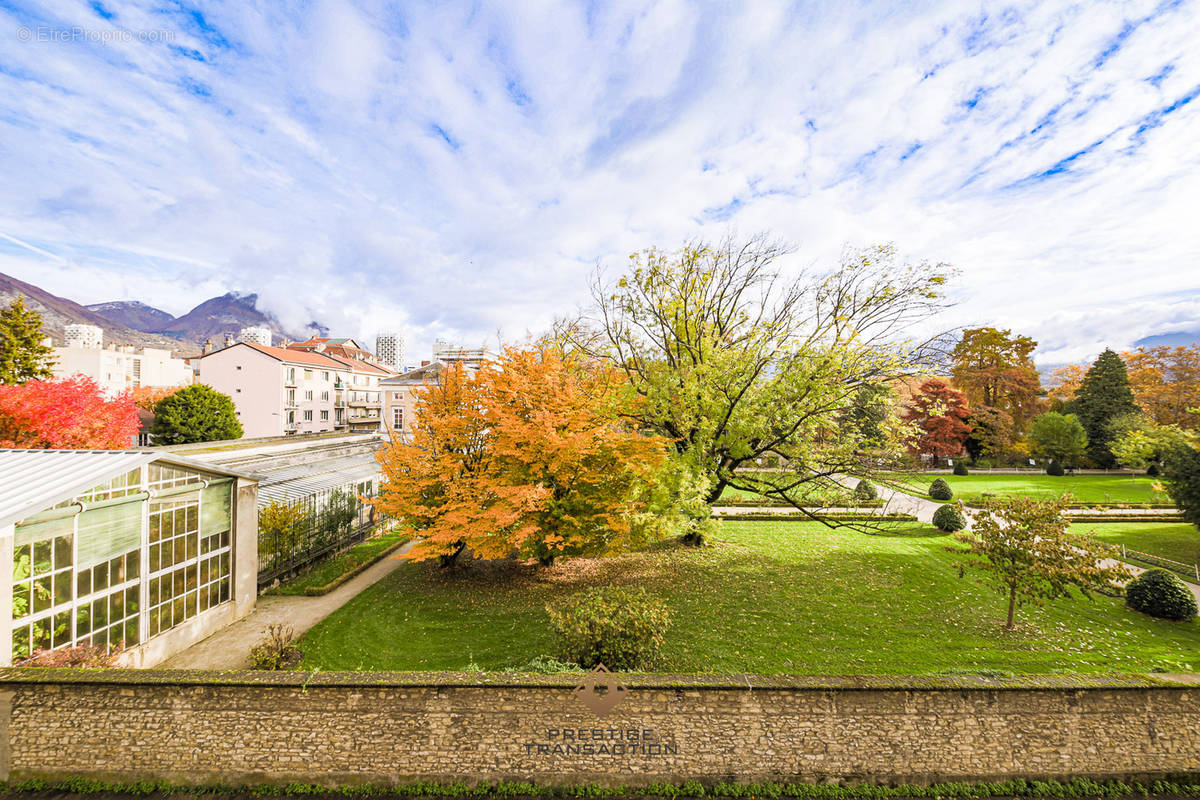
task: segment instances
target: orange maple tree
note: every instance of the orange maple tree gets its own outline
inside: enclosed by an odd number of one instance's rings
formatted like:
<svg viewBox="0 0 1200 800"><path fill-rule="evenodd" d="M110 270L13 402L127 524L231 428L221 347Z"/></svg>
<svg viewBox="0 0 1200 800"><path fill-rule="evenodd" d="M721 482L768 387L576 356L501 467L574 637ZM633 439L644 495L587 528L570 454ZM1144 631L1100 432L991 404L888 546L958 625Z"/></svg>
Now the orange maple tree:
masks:
<svg viewBox="0 0 1200 800"><path fill-rule="evenodd" d="M638 538L631 518L647 506L646 484L665 457L667 441L628 429L617 414L627 388L618 373L552 348L509 348L474 372L457 365L447 365L419 393L412 437L392 442L379 456L386 481L374 502L380 510L412 523L422 538L409 554L416 560L438 558L446 565L467 549L477 558L522 557L549 564L560 555L596 555L628 549Z"/></svg>
<svg viewBox="0 0 1200 800"><path fill-rule="evenodd" d="M1176 425L1183 428L1195 430L1200 427L1200 416L1190 411L1200 406L1200 345L1193 344L1189 346L1168 346L1142 347L1121 355L1127 366L1130 383L1136 402L1148 416L1160 425Z"/></svg>
<svg viewBox="0 0 1200 800"><path fill-rule="evenodd" d="M925 381L910 401L910 406L902 415L904 420L915 424L918 429L909 446L914 452L931 454L935 458L956 456L963 451L965 441L973 428L964 421L969 418L970 412L965 393L954 389L944 382L935 379Z"/></svg>
<svg viewBox="0 0 1200 800"><path fill-rule="evenodd" d="M0 385L0 447L28 449L40 448L61 449L123 449L131 447L140 428L135 406L127 395L108 400L94 381L81 375L62 380L44 381L29 381L21 385Z"/></svg>
<svg viewBox="0 0 1200 800"><path fill-rule="evenodd" d="M153 386L143 386L128 390L128 394L135 406L144 410L152 411L157 403L163 399L174 394L184 387L178 386L167 387Z"/></svg>

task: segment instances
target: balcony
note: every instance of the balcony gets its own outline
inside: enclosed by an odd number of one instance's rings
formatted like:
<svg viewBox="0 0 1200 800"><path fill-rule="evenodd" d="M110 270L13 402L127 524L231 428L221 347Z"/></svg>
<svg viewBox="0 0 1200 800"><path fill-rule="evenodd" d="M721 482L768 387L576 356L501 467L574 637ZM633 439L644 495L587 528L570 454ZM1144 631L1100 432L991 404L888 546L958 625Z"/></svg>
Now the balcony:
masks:
<svg viewBox="0 0 1200 800"><path fill-rule="evenodd" d="M349 400L349 406L353 408L379 409L381 405L380 401L370 400Z"/></svg>

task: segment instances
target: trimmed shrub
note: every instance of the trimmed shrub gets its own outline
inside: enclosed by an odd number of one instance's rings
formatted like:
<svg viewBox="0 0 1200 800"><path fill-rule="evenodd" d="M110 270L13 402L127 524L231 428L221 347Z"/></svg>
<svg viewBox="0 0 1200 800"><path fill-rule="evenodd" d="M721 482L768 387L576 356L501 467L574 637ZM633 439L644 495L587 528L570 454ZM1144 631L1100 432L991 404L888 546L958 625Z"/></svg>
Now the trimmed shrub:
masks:
<svg viewBox="0 0 1200 800"><path fill-rule="evenodd" d="M878 499L878 490L872 483L866 480L860 480L854 490L854 497L861 500L874 500Z"/></svg>
<svg viewBox="0 0 1200 800"><path fill-rule="evenodd" d="M1156 568L1148 570L1129 583L1126 589L1126 604L1134 610L1159 618L1176 621L1187 621L1193 619L1197 613L1196 599L1183 581L1167 570Z"/></svg>
<svg viewBox="0 0 1200 800"><path fill-rule="evenodd" d="M670 623L670 610L664 602L649 595L644 588L607 587L579 593L571 598L563 609L547 605L551 628L558 638L557 658L589 670L602 662L609 670L624 671L643 669L653 663L664 641L664 633Z"/></svg>
<svg viewBox="0 0 1200 800"><path fill-rule="evenodd" d="M1046 474L1053 476L1064 476L1065 472L1063 466L1058 462L1052 459L1046 467Z"/></svg>
<svg viewBox="0 0 1200 800"><path fill-rule="evenodd" d="M945 504L939 507L934 513L932 519L933 525L938 529L944 532L950 533L959 531L965 528L966 521L963 515L958 508L952 505Z"/></svg>
<svg viewBox="0 0 1200 800"><path fill-rule="evenodd" d="M965 476L969 474L968 467L960 461L954 465L953 470L953 474L957 476Z"/></svg>
<svg viewBox="0 0 1200 800"><path fill-rule="evenodd" d="M945 502L953 499L953 493L948 483L943 478L937 478L931 484L928 491L929 498Z"/></svg>

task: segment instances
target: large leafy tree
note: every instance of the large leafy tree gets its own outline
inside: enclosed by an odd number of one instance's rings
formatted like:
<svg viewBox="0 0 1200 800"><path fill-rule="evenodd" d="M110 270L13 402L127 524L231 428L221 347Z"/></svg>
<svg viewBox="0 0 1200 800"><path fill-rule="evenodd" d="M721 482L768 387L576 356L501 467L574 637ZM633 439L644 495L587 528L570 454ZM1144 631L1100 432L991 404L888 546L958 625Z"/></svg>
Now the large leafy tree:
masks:
<svg viewBox="0 0 1200 800"><path fill-rule="evenodd" d="M972 428L964 443L965 448L974 460L985 459L1003 459L1012 451L1015 437L1013 417L1004 410L988 406L976 406L971 409L966 424Z"/></svg>
<svg viewBox="0 0 1200 800"><path fill-rule="evenodd" d="M549 564L560 555L597 555L629 549L648 528L636 524L637 515L647 508L653 478L665 457L666 441L631 430L618 414L628 391L622 376L609 366L586 362L550 347L508 348L472 376L455 367L446 371L440 384L425 388L418 402L412 442L393 442L381 459L386 480L376 505L386 512L408 518L421 532L422 539L410 553L410 558L453 560L466 548L482 559L516 555Z"/></svg>
<svg viewBox="0 0 1200 800"><path fill-rule="evenodd" d="M1131 390L1138 405L1157 425L1172 425L1191 430L1200 430L1200 415L1192 414L1189 410L1200 406L1200 343L1187 346L1171 346L1143 347L1122 356L1128 371Z"/></svg>
<svg viewBox="0 0 1200 800"><path fill-rule="evenodd" d="M1031 357L1038 343L1030 337L1012 334L1010 330L983 327L966 329L952 352L952 376L954 384L965 392L970 405L991 407L1003 410L1011 416L1018 431L1023 431L1026 424L1034 413L1041 388L1039 375Z"/></svg>
<svg viewBox="0 0 1200 800"><path fill-rule="evenodd" d="M914 452L931 455L935 459L956 456L962 451L971 427L965 422L971 414L964 393L954 389L944 382L936 379L925 381L913 396L903 418L916 426L915 436L910 440L910 447Z"/></svg>
<svg viewBox="0 0 1200 800"><path fill-rule="evenodd" d="M1086 432L1089 441L1088 456L1100 467L1110 467L1117 463L1109 447L1113 437L1112 424L1114 419L1138 412L1125 365L1118 354L1107 348L1096 360L1089 369L1077 390L1072 410L1076 413Z"/></svg>
<svg viewBox="0 0 1200 800"><path fill-rule="evenodd" d="M31 380L43 380L52 377L51 367L53 362L52 349L43 343L42 318L36 309L28 308L25 304L23 296L18 296L6 307L0 310L0 384L21 384Z"/></svg>
<svg viewBox="0 0 1200 800"><path fill-rule="evenodd" d="M1188 521L1200 529L1200 450L1195 445L1170 448L1166 455L1164 465L1164 475L1166 479L1166 488L1172 499Z"/></svg>
<svg viewBox="0 0 1200 800"><path fill-rule="evenodd" d="M955 536L969 546L968 557L1007 599L1006 629L1014 628L1016 608L1027 602L1039 603L1062 596L1070 596L1072 586L1089 598L1092 591L1106 588L1129 576L1123 566L1107 566L1116 551L1088 537L1070 533L1068 521L1064 514L1066 499L1043 501L1017 497L989 499L975 516L970 531Z"/></svg>
<svg viewBox="0 0 1200 800"><path fill-rule="evenodd" d="M840 265L827 274L786 278L776 264L788 249L761 236L743 242L691 243L673 252L650 249L631 256L628 269L615 282L598 275L593 287L593 311L559 331L577 347L621 371L640 401L624 413L636 426L667 438L707 485L706 502L713 502L730 486L801 504L809 489L836 473L865 470L862 449L900 451L903 445L894 425L865 425L855 405L863 388L880 385L932 362L932 346L905 338L909 329L939 309L948 270L944 265L904 264L890 246L845 252ZM738 471L772 455L782 456L787 466L778 473ZM879 432L893 428L889 442L880 442Z"/></svg>
<svg viewBox="0 0 1200 800"><path fill-rule="evenodd" d="M1088 439L1084 428L1075 415L1055 412L1046 412L1033 419L1030 429L1030 437L1034 444L1036 453L1066 465L1073 465L1075 461L1087 451Z"/></svg>
<svg viewBox="0 0 1200 800"><path fill-rule="evenodd" d="M243 429L237 418L235 406L231 398L204 384L195 384L179 390L157 402L153 408L155 416L151 432L156 443L175 444L226 440L240 438L243 434Z"/></svg>
<svg viewBox="0 0 1200 800"><path fill-rule="evenodd" d="M0 385L0 447L29 449L33 448L72 449L126 449L134 444L140 427L135 407L127 396L107 399L97 384L89 378L77 376L65 380L47 381L31 380L21 385Z"/></svg>

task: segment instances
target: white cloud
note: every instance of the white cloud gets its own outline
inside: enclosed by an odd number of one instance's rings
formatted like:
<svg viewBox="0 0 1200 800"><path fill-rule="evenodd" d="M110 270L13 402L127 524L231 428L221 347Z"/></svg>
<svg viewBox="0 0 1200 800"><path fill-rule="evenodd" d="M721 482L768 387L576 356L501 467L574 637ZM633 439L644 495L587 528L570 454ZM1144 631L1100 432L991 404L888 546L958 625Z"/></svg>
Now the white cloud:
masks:
<svg viewBox="0 0 1200 800"><path fill-rule="evenodd" d="M982 15L979 4L898 5L756 3L734 12L669 1L590 6L521 2L490 8L463 4L403 5L327 1L310 8L223 3L169 11L106 1L107 21L87 3L66 2L0 13L0 231L55 255L54 259L0 240L0 269L82 302L135 297L177 313L223 290L253 291L291 326L317 319L341 333L368 338L381 327L403 329L415 360L436 336L471 342L538 329L585 298L587 274L598 259L618 268L631 250L693 236L768 229L801 245L794 264L828 263L846 242L892 241L915 258L952 262L963 270L960 299L946 323L1009 326L1042 340L1045 361L1085 357L1107 343L1119 348L1144 335L1196 324L1200 133L1200 13L1196 3L1022 3ZM20 40L10 32L40 25L173 31L173 46Z"/></svg>

